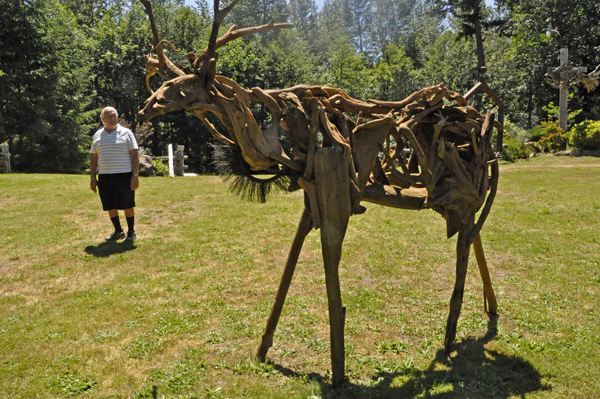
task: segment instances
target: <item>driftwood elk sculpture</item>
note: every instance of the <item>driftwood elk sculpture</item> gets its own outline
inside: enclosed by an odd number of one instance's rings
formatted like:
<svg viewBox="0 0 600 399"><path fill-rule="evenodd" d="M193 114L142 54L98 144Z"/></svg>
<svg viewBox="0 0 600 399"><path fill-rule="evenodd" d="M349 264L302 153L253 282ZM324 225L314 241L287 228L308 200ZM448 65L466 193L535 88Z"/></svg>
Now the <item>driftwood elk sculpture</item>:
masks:
<svg viewBox="0 0 600 399"><path fill-rule="evenodd" d="M272 185L286 182L288 191L304 189L304 209L257 355L264 360L270 347L304 239L313 228L320 229L329 309L332 370L332 382L335 387L344 381L344 337L345 309L342 305L338 273L343 241L350 215L365 212L361 201L410 210L433 209L446 220L448 238L458 233L457 247L456 278L446 329L445 351L450 354L461 309L470 248L473 243L484 285L484 309L492 314L496 312L496 302L486 265L479 234L492 205L498 181L498 165L490 144L496 115L491 111L484 117L466 103L464 98L441 85L424 88L401 101L393 102L370 100L366 103L352 98L341 90L327 87L302 85L279 90L245 89L227 77L216 75L217 48L236 38L257 32L290 27L290 24L272 24L238 30L233 27L222 37L217 39L220 24L238 0L219 10L219 0L214 1L215 16L208 47L198 54L188 53L191 67L185 69L170 62L160 47L167 41L160 41L149 0L141 0L150 18L158 60L147 55L148 75L156 73L169 80L150 96L139 114L143 122L161 114L184 108L191 112L205 124L226 151L220 151L221 163L227 165L229 173L235 174L234 187L242 194L262 200ZM263 131L251 112L251 103L262 103L271 116L270 125ZM207 118L212 113L221 123L219 129ZM410 148L408 159L403 156L404 148ZM275 177L265 178L264 172L270 173ZM481 209L477 222L476 214Z"/></svg>

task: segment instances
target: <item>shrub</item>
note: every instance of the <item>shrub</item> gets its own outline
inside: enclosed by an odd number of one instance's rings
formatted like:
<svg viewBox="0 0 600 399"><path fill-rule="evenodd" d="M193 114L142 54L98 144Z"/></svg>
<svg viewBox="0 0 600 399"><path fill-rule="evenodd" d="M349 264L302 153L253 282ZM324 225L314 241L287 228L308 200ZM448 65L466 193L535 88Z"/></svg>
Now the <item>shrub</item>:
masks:
<svg viewBox="0 0 600 399"><path fill-rule="evenodd" d="M544 128L545 135L538 141L543 145L550 148L551 150L556 151L566 147L566 145L568 138L568 134L564 132L557 122L551 120L546 122L540 122Z"/></svg>
<svg viewBox="0 0 600 399"><path fill-rule="evenodd" d="M528 132L528 137L530 141L538 142L545 134L545 129L543 125L537 125Z"/></svg>
<svg viewBox="0 0 600 399"><path fill-rule="evenodd" d="M600 149L600 121L585 120L585 121L574 126L569 133L569 141L573 147L583 150L596 150Z"/></svg>
<svg viewBox="0 0 600 399"><path fill-rule="evenodd" d="M505 141L506 146L502 150L502 155L503 159L510 162L514 162L518 159L527 159L529 155L529 151L523 142L516 141L509 137Z"/></svg>
<svg viewBox="0 0 600 399"><path fill-rule="evenodd" d="M168 166L163 163L160 159L154 159L153 161L153 165L157 176L169 176L169 170Z"/></svg>

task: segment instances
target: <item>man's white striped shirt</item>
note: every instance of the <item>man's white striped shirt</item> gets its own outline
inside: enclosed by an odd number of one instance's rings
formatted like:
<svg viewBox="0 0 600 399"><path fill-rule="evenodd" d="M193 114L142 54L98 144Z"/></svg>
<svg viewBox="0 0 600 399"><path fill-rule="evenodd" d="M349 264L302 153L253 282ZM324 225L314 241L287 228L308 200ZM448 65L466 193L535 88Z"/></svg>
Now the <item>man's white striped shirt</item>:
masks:
<svg viewBox="0 0 600 399"><path fill-rule="evenodd" d="M106 174L127 173L132 171L130 150L138 149L138 145L132 132L128 129L118 124L118 128L109 134L104 128L97 131L94 135L90 152L98 154L98 174Z"/></svg>

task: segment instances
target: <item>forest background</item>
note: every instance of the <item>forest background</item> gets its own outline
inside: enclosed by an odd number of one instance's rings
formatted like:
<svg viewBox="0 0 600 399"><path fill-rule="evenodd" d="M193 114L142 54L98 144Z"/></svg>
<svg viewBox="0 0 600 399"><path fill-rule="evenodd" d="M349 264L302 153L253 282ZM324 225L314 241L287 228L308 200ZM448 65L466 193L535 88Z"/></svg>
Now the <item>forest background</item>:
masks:
<svg viewBox="0 0 600 399"><path fill-rule="evenodd" d="M448 88L463 94L478 81L478 63L488 67L487 82L505 102L509 135L529 130L555 116L558 91L545 82L546 68L558 66L559 47L568 46L572 65L594 68L600 61L600 3L596 0L496 0L492 7L480 0L326 0L321 8L312 0L242 0L224 22L223 33L232 25L246 27L275 22L292 22L295 28L241 38L220 49L217 73L232 78L245 87L280 88L301 84L323 85L341 88L357 99L399 100L423 87L443 82ZM104 106L113 106L136 134L145 153L163 156L169 143L185 145L191 171L212 172L212 137L201 122L183 110L154 119L151 126L138 126L137 113L149 95L145 85L144 55L149 52L150 28L145 12L138 0L0 0L0 143L9 143L14 171L27 172L80 173L86 171L91 137L100 126L99 113ZM167 52L172 60L187 66L186 52L205 49L212 22L212 8L205 0L152 0L160 37L171 41L182 53ZM590 91L572 89L570 125L586 120L600 120L600 90ZM476 33L479 24L484 52L478 56ZM153 76L151 85L158 88L162 79ZM546 36L548 28L556 29L561 35ZM493 104L484 98L483 108L493 108Z"/></svg>

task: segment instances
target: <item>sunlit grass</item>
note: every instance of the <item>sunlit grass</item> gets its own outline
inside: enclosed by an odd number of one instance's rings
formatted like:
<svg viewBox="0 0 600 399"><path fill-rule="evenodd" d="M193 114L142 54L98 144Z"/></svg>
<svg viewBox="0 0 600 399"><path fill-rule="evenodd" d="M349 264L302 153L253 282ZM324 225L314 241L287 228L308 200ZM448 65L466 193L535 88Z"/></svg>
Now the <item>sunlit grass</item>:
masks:
<svg viewBox="0 0 600 399"><path fill-rule="evenodd" d="M218 177L142 179L137 199L137 241L132 246L102 242L112 228L85 176L0 174L0 398L51 398L56 397L151 398L154 385L160 398L309 398L313 397L396 398L511 398L592 398L600 396L600 179L600 159L545 157L522 163L502 165L498 195L482 237L500 309L496 335L487 335L489 318L483 313L481 284L473 258L470 267L455 351L450 362L441 353L449 301L453 284L455 239L445 240L445 222L432 211L410 212L367 204L367 212L350 220L340 272L346 317L347 384L337 392L330 389L329 333L326 298L318 232L307 237L266 365L253 360L302 208L302 196L299 192L273 198L265 204L251 204L232 196Z"/></svg>

